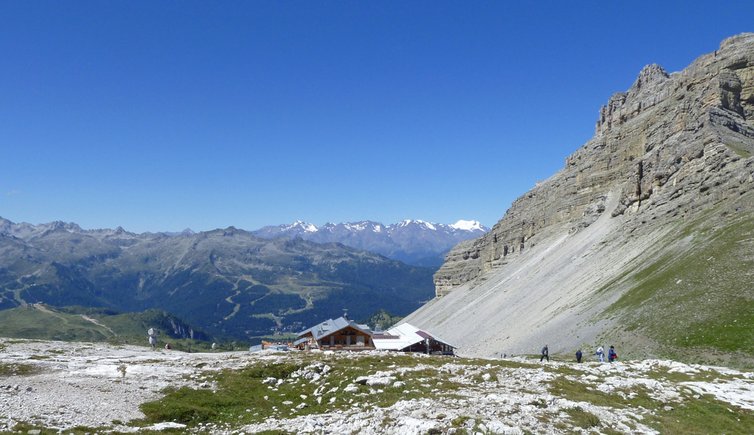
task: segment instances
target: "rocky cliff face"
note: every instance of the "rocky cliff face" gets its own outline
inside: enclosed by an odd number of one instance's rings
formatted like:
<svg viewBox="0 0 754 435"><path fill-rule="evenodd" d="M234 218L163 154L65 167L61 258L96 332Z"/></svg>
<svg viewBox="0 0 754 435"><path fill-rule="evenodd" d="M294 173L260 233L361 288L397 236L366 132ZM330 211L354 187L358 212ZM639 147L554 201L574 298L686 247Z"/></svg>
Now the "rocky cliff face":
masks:
<svg viewBox="0 0 754 435"><path fill-rule="evenodd" d="M446 257L446 262L434 277L437 296L444 296L454 288L500 268L551 233L573 233L588 227L604 212L614 217L627 215L625 225L638 225L666 214L672 217L684 216L713 202L735 196L752 187L751 157L754 152L754 34L743 34L723 41L718 51L701 57L682 72L669 74L659 65L646 65L628 91L613 95L600 110L594 137L567 159L562 170L515 201L502 219L484 237L457 245ZM605 209L609 192L615 192L620 198L615 208Z"/></svg>
<svg viewBox="0 0 754 435"><path fill-rule="evenodd" d="M693 359L702 358L731 358L754 365L754 275L754 34L744 34L725 40L716 52L702 56L681 72L669 74L657 65L646 66L628 91L613 95L599 113L593 138L566 159L564 168L516 200L504 216L484 237L456 245L434 277L437 297L405 320L433 332L460 346L461 354L491 356L501 354L536 353L547 342L552 353L573 352L580 347L617 344L627 357L668 356Z"/></svg>

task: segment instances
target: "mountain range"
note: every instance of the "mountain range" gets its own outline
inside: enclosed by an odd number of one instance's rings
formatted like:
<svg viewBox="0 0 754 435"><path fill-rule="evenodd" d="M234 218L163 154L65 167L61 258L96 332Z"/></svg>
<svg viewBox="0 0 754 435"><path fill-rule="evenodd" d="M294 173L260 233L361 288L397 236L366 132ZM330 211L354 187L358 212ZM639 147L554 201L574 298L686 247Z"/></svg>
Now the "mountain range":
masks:
<svg viewBox="0 0 754 435"><path fill-rule="evenodd" d="M564 168L517 199L498 223L482 237L457 245L434 277L437 297L404 320L431 331L460 346L459 353L482 356L536 353L547 343L552 353L572 354L581 347L589 355L599 345L615 345L620 355L631 358L665 357L754 367L754 156L754 33L727 38L715 52L704 55L680 72L669 73L656 64L644 67L629 90L614 94L599 112L593 137L566 159Z"/></svg>
<svg viewBox="0 0 754 435"><path fill-rule="evenodd" d="M122 229L84 230L74 223L56 222L36 225L14 222L0 218L0 310L39 302L56 307L66 306L103 307L121 312L138 311L154 308L165 310L209 334L251 340L277 332L291 332L341 314L345 308L353 318L364 319L382 309L397 315L406 315L432 296L432 269L409 266L383 256L334 243L316 243L300 239L263 239L233 227L197 233L131 233Z"/></svg>
<svg viewBox="0 0 754 435"><path fill-rule="evenodd" d="M479 237L489 230L477 221L458 220L455 224L440 224L416 220L405 220L396 224L386 225L372 221L363 221L337 224L329 223L318 227L310 223L299 221L286 225L268 226L252 232L256 236L267 239L280 238L299 238L319 243L339 243L358 249L373 252L416 266L439 268L450 249L460 242Z"/></svg>

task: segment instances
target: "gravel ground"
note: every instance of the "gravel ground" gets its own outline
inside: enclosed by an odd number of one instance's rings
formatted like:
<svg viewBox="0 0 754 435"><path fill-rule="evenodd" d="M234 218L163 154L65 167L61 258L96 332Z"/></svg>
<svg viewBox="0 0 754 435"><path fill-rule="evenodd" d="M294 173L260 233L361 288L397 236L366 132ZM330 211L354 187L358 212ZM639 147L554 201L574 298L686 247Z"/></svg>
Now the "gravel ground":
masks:
<svg viewBox="0 0 754 435"><path fill-rule="evenodd" d="M40 371L30 376L0 377L0 431L10 429L18 422L36 423L50 428L68 428L78 426L96 427L110 425L114 421L127 422L144 416L139 410L139 404L161 397L160 391L168 386L201 385L204 381L197 366L205 370L243 366L250 356L247 352L225 353L186 353L133 346L112 346L103 344L33 341L0 339L0 363L16 363L33 364ZM126 426L118 430L128 430Z"/></svg>

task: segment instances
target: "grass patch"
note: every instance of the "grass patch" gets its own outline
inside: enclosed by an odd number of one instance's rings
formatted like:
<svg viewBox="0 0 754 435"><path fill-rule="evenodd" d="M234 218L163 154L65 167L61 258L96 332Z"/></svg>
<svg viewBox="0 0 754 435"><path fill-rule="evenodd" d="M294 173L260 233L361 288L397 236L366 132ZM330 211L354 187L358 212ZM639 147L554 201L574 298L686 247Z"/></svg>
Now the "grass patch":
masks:
<svg viewBox="0 0 754 435"><path fill-rule="evenodd" d="M262 381L268 378L286 379L301 366L291 364L274 364L270 365L254 366L238 371L225 370L213 377L218 386L217 390L183 388L167 390L163 400L142 405L142 410L147 416L147 421L153 423L164 421L172 421L194 426L200 423L238 421L239 417L244 421L252 422L256 420L245 410L252 408L266 416L275 415L277 406L282 407L285 401L296 398L292 388L273 389ZM275 397L272 401L265 397Z"/></svg>
<svg viewBox="0 0 754 435"><path fill-rule="evenodd" d="M741 377L729 374L725 374L712 370L701 370L693 373L689 373L674 371L671 372L669 368L662 366L654 366L651 370L645 373L646 378L678 384L684 382L713 382L730 381Z"/></svg>
<svg viewBox="0 0 754 435"><path fill-rule="evenodd" d="M472 420L472 418L468 416L459 416L451 420L451 426L455 428L457 428L464 427L468 421Z"/></svg>
<svg viewBox="0 0 754 435"><path fill-rule="evenodd" d="M28 359L33 360L37 360L41 361L50 359L53 357L49 355L40 355L36 354L34 355L30 355L28 358Z"/></svg>
<svg viewBox="0 0 754 435"><path fill-rule="evenodd" d="M22 364L0 363L0 377L19 376L29 376L38 373L40 370L36 367L32 365L26 364Z"/></svg>
<svg viewBox="0 0 754 435"><path fill-rule="evenodd" d="M491 368L493 367L498 369L502 368L517 369L521 368L530 369L538 369L542 366L538 364L506 359L497 360L481 359L470 358L463 360L464 365L472 367L487 367ZM528 357L534 359L534 357L539 358L539 355L529 355ZM439 360L443 364L448 361Z"/></svg>
<svg viewBox="0 0 754 435"><path fill-rule="evenodd" d="M14 425L12 431L6 431L0 432L0 434L25 434L36 431L39 431L39 434L43 435L47 435L58 434L60 431L50 429L46 429L35 425L24 423L19 423Z"/></svg>
<svg viewBox="0 0 754 435"><path fill-rule="evenodd" d="M142 405L141 409L147 417L138 424L144 425L165 421L174 421L193 427L204 423L238 425L256 423L272 418L291 418L297 416L335 412L355 407L388 407L401 400L429 397L451 397L460 386L450 380L451 374L436 370L448 360L441 358L420 358L404 355L368 356L350 359L324 357L317 360L308 355L303 355L294 362L282 364L258 364L239 370L226 370L208 375L215 386L216 390L184 388L166 390L164 399ZM352 385L356 378L376 374L383 371L390 371L390 367L400 367L402 372L390 372L394 379L387 385Z"/></svg>
<svg viewBox="0 0 754 435"><path fill-rule="evenodd" d="M700 362L706 362L705 357L717 352L754 355L754 311L754 287L750 286L754 279L754 218L749 217L733 220L717 217L702 224L694 222L679 230L679 234L689 233L693 240L687 244L679 243L673 252L667 252L652 263L630 276L626 282L632 282L631 287L606 311L607 315L618 315L625 329L647 336L660 344L661 351L700 356ZM679 355L662 354L667 357Z"/></svg>
<svg viewBox="0 0 754 435"><path fill-rule="evenodd" d="M659 410L656 416L650 420L649 425L655 428L661 433L705 434L716 433L732 435L751 434L754 427L754 413L718 401L711 396L703 396L698 399L686 399L683 405L678 406L669 411Z"/></svg>
<svg viewBox="0 0 754 435"><path fill-rule="evenodd" d="M741 144L734 144L726 143L725 145L730 149L735 152L738 156L744 159L748 158L752 156L752 151L746 147Z"/></svg>
<svg viewBox="0 0 754 435"><path fill-rule="evenodd" d="M41 435L50 435L64 433L68 435L84 435L104 433L117 433L108 428L97 428L81 426L74 427L63 431L56 429L45 428L44 426L26 423L19 423L14 425L12 431L0 432L0 434L19 434L38 433ZM140 432L140 434L150 434L150 432Z"/></svg>
<svg viewBox="0 0 754 435"><path fill-rule="evenodd" d="M574 425L581 428L588 429L594 427L599 427L601 424L600 419L595 415L585 410L580 407L575 407L577 408L566 409L565 413L569 415L570 418Z"/></svg>
<svg viewBox="0 0 754 435"><path fill-rule="evenodd" d="M561 365L546 365L542 367L546 372L555 374L564 375L577 376L581 376L584 372L580 370L575 369L569 366Z"/></svg>
<svg viewBox="0 0 754 435"><path fill-rule="evenodd" d="M662 403L651 398L646 390L642 387L635 387L629 391L622 391L623 393L630 394L631 398L626 398L621 395L614 392L611 394L596 389L585 383L565 377L560 377L551 381L549 385L550 392L554 395L574 401L581 401L590 403L594 405L599 406L618 408L634 408L640 406L647 409L654 409L662 405Z"/></svg>
<svg viewBox="0 0 754 435"><path fill-rule="evenodd" d="M589 388L589 385L564 377L551 381L550 390L552 394L575 401L583 401L599 407L626 408L651 410L652 414L645 414L645 418L641 422L663 433L705 434L712 433L739 434L750 434L754 423L754 413L719 401L708 395L697 398L687 394L680 403L669 403L670 408L666 408L667 403L651 398L645 388L639 387L622 391L627 397L620 394L608 393ZM579 421L578 426L587 429L583 424L592 422L588 417L577 412L572 416L573 409L566 411L574 422Z"/></svg>

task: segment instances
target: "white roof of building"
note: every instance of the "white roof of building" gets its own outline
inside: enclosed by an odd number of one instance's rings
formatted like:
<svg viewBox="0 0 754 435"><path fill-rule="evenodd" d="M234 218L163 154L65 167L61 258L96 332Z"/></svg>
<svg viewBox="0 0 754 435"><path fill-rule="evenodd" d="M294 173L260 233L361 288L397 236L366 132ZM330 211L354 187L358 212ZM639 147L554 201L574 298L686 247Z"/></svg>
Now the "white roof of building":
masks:
<svg viewBox="0 0 754 435"><path fill-rule="evenodd" d="M446 344L450 346L455 347L446 341L436 336L407 323L403 323L387 330L382 335L373 337L373 341L376 349L381 350L401 350L429 338Z"/></svg>

